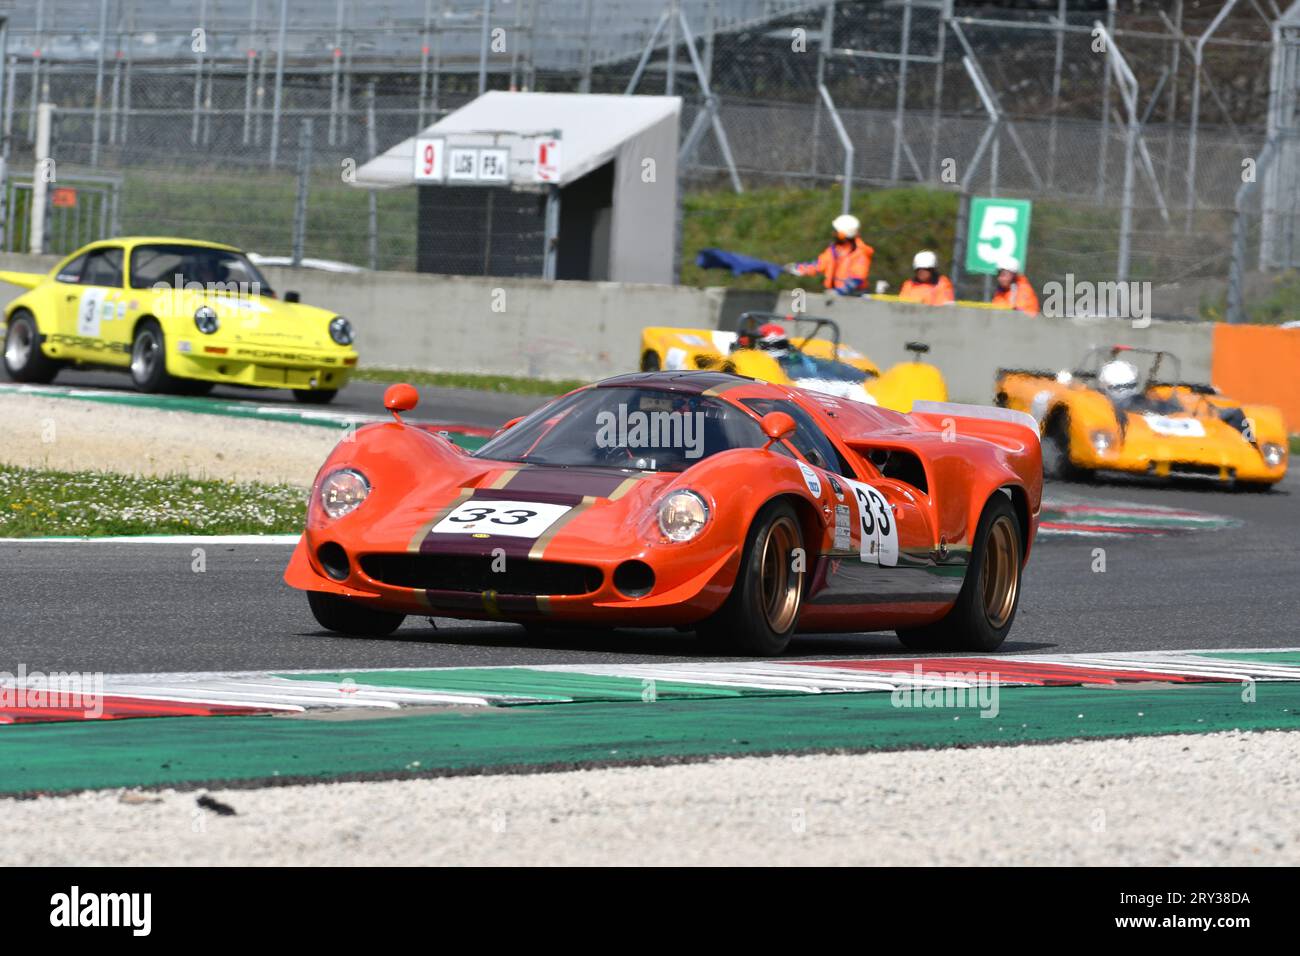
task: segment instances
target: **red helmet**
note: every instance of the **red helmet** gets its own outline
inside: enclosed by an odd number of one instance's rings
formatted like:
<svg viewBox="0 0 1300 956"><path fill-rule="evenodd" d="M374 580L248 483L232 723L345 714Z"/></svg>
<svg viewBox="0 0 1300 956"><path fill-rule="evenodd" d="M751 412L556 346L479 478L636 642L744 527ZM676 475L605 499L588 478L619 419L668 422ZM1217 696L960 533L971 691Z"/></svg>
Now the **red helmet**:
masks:
<svg viewBox="0 0 1300 956"><path fill-rule="evenodd" d="M786 334L785 329L780 325L776 323L768 323L759 327L758 331L758 335L763 338L785 338Z"/></svg>

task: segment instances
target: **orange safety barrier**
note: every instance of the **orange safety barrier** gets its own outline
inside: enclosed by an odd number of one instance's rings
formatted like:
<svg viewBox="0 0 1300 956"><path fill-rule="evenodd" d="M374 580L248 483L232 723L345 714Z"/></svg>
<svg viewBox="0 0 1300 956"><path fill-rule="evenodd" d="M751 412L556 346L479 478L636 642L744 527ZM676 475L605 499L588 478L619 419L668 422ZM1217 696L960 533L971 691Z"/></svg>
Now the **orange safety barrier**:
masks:
<svg viewBox="0 0 1300 956"><path fill-rule="evenodd" d="M1244 403L1267 404L1279 408L1290 432L1300 431L1300 329L1258 325L1232 325L1219 323L1214 328L1212 367L1212 382L1227 395Z"/></svg>

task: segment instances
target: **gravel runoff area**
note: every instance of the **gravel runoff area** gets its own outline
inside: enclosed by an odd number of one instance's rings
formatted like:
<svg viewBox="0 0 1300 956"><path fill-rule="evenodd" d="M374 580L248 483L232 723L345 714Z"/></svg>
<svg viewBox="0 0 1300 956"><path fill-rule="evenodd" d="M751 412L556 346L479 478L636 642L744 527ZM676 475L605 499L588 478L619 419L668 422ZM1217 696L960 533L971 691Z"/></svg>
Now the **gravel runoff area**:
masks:
<svg viewBox="0 0 1300 956"><path fill-rule="evenodd" d="M198 806L199 792L100 791L55 798L0 800L0 865L176 864L271 865L479 865L615 864L800 865L1124 865L1287 864L1300 863L1300 732L1168 736L1016 747L737 759L664 767L630 767L516 776L487 776L209 791L233 816Z"/></svg>
<svg viewBox="0 0 1300 956"><path fill-rule="evenodd" d="M310 486L319 467L341 436L341 429L115 405L71 399L9 394L0 395L0 416L6 421L5 438L0 444L0 462L26 467L71 471L103 471L160 477L178 475L190 477Z"/></svg>

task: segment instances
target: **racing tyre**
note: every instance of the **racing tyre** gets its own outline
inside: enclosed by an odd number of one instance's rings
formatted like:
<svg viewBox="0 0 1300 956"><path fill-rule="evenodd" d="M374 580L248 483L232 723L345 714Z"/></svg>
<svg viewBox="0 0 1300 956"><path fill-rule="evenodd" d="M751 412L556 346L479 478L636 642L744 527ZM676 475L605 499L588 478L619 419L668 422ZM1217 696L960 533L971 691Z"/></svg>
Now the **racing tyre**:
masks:
<svg viewBox="0 0 1300 956"><path fill-rule="evenodd" d="M354 636L386 636L395 631L404 621L405 615L368 607L356 600L329 593L309 591L307 595L310 609L317 622L327 630Z"/></svg>
<svg viewBox="0 0 1300 956"><path fill-rule="evenodd" d="M977 530L969 567L956 603L946 616L935 624L897 632L902 643L912 651L994 651L1002 644L1013 623L1017 609L1024 561L1023 540L1019 519L1009 497L996 492L983 510Z"/></svg>
<svg viewBox="0 0 1300 956"><path fill-rule="evenodd" d="M130 367L131 378L137 390L144 393L175 392L182 390L181 381L168 374L166 367L166 350L164 334L158 322L153 319L144 319L137 328L132 344Z"/></svg>
<svg viewBox="0 0 1300 956"><path fill-rule="evenodd" d="M1058 415L1051 422L1042 439L1041 445L1044 477L1057 480L1081 482L1087 479L1088 473L1074 465L1070 456L1069 421L1065 415Z"/></svg>
<svg viewBox="0 0 1300 956"><path fill-rule="evenodd" d="M735 584L721 608L698 628L697 634L710 645L740 654L777 655L785 650L796 627L802 600L805 570L794 570L794 551L803 548L802 531L794 510L787 502L778 501L769 504L756 516L747 536Z"/></svg>
<svg viewBox="0 0 1300 956"><path fill-rule="evenodd" d="M10 319L4 343L4 366L9 377L16 382L39 384L46 384L53 380L59 369L60 363L46 356L40 349L40 337L33 315L25 310L17 310Z"/></svg>
<svg viewBox="0 0 1300 956"><path fill-rule="evenodd" d="M294 399L300 403L312 405L323 405L332 402L337 394L337 389L308 390L302 389L294 389L293 394Z"/></svg>

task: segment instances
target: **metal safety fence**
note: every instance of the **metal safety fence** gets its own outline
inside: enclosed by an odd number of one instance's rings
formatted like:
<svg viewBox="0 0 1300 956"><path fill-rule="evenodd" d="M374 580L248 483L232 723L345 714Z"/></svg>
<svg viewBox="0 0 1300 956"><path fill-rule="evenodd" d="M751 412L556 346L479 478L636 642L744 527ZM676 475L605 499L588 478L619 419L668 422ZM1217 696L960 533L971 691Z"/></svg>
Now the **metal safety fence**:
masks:
<svg viewBox="0 0 1300 956"><path fill-rule="evenodd" d="M30 169L36 102L56 103L55 155L61 168L121 178L119 225L126 231L179 231L225 239L259 251L340 260L372 268L415 269L416 208L409 189L369 194L346 183L344 173L490 88L665 93L682 96L683 186L698 191L790 184L838 190L851 207L855 191L910 184L963 193L1033 198L1056 220L1078 220L1035 245L1037 277L1225 283L1235 258L1233 225L1244 160L1257 160L1267 137L1272 91L1287 82L1263 67L1279 47L1279 20L1258 3L1044 2L1030 5L926 0L654 0L397 0L383 11L350 0L302 5L278 0L191 0L158 8L129 0L45 0L10 10L0 105L9 170ZM310 154L300 147L304 119L313 125ZM1244 230L1253 256L1265 232Z"/></svg>

